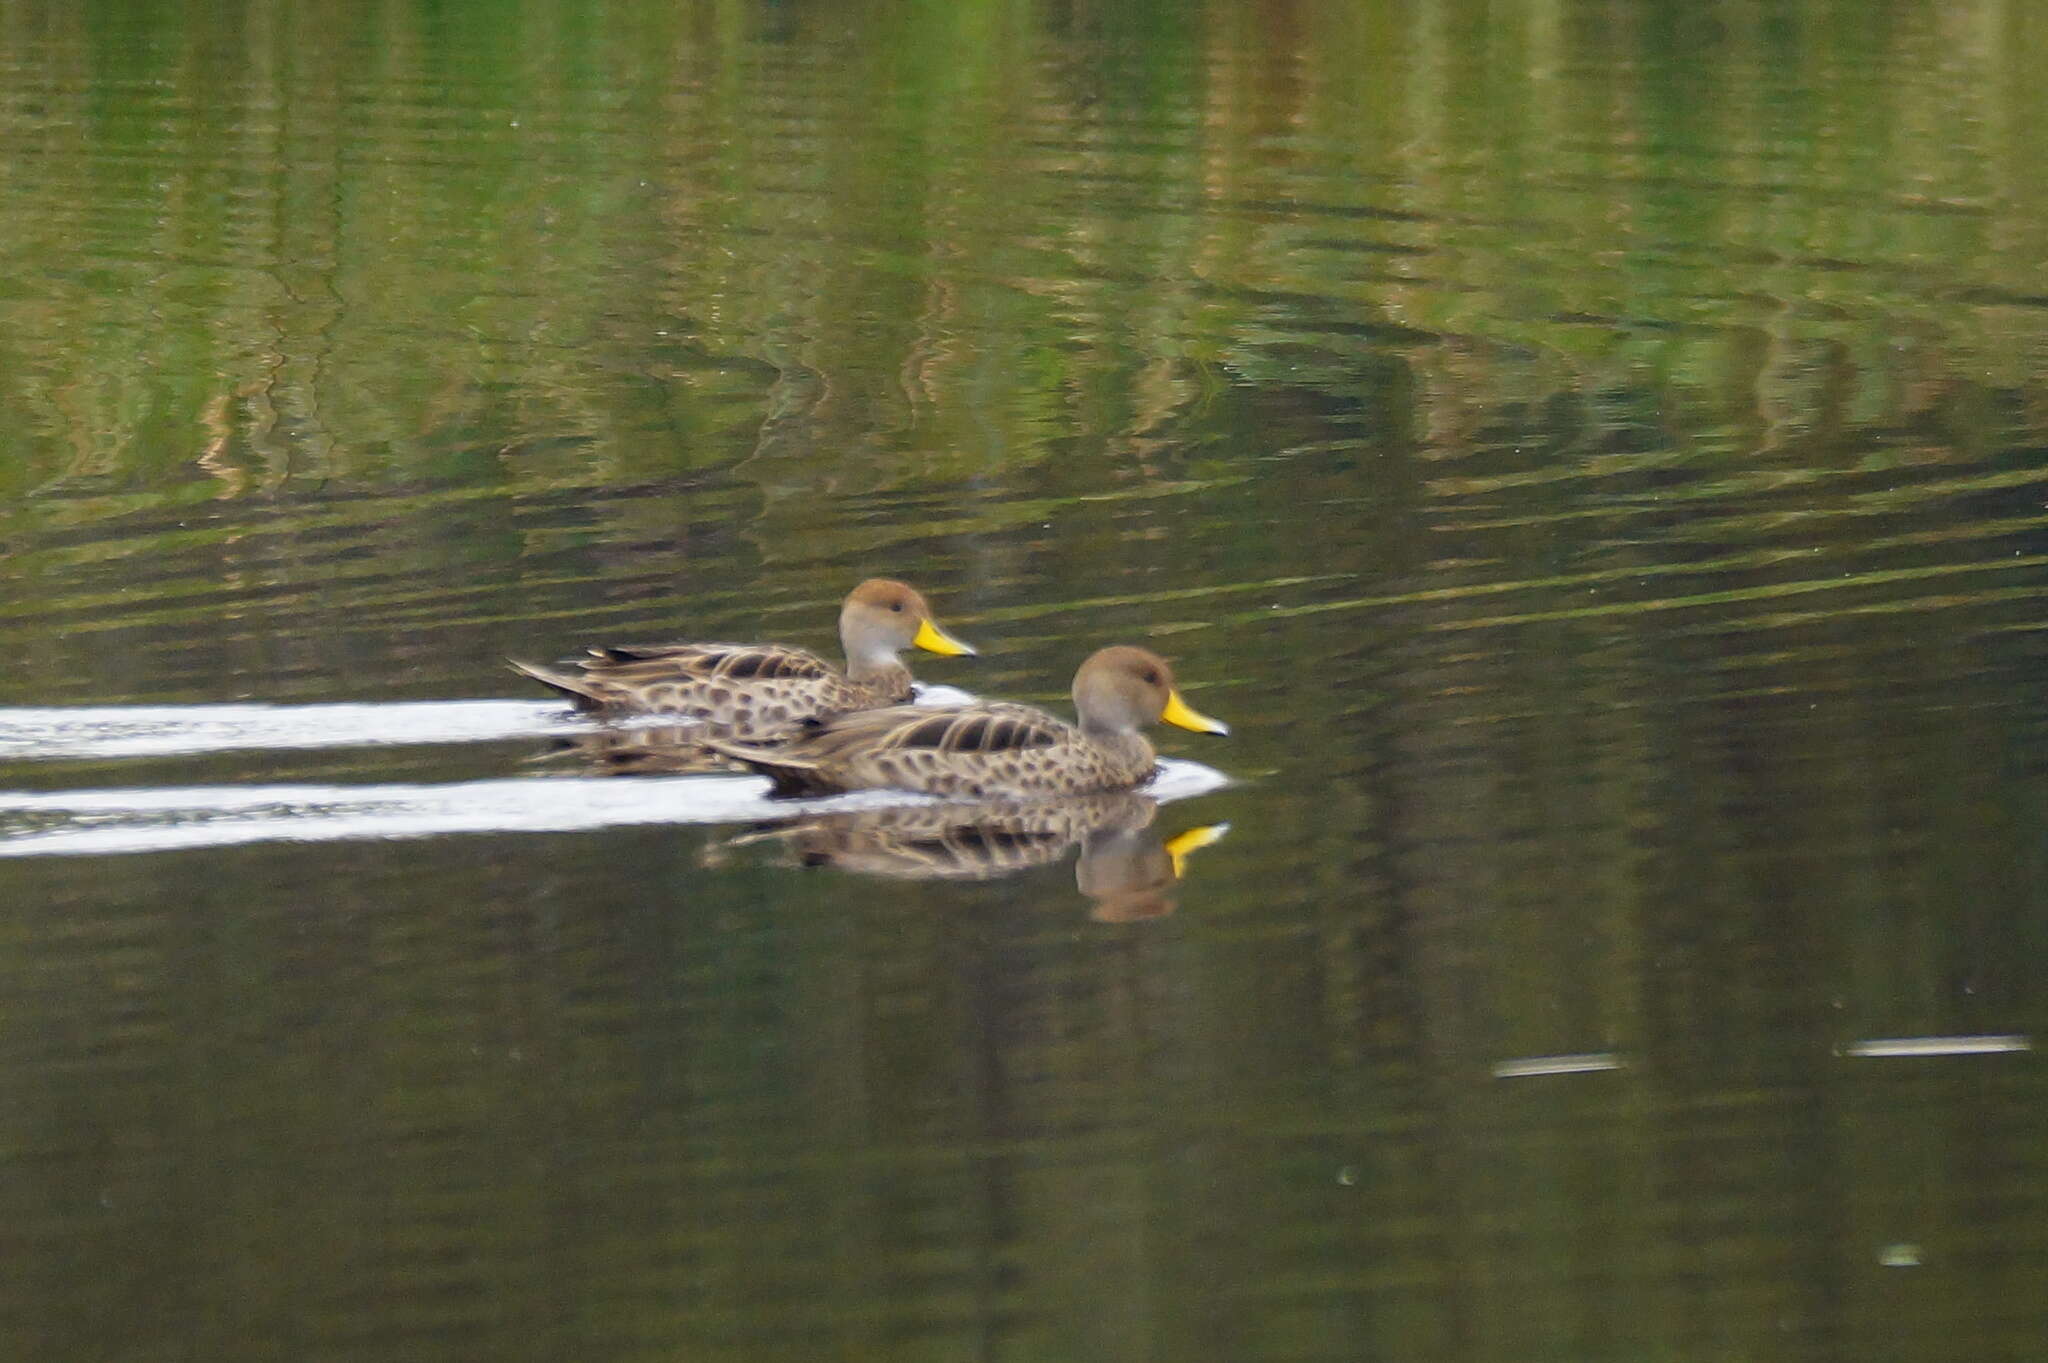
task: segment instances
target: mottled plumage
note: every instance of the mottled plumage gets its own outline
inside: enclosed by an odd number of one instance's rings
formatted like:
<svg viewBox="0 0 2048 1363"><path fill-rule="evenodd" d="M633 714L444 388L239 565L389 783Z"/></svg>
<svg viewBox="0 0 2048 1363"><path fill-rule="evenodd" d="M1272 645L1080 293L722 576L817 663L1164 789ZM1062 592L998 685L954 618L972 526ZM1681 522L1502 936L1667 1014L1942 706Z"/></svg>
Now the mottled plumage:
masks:
<svg viewBox="0 0 2048 1363"><path fill-rule="evenodd" d="M579 709L604 714L665 714L695 720L728 737L762 738L823 715L908 701L913 679L896 655L911 646L946 655L972 654L974 650L938 629L922 596L902 582L873 578L857 586L843 602L839 629L848 664L843 672L806 650L771 644L692 643L594 648L574 665L550 667L512 660L511 667L564 695Z"/></svg>
<svg viewBox="0 0 2048 1363"><path fill-rule="evenodd" d="M893 788L967 799L1061 796L1130 789L1150 779L1157 763L1153 748L1140 731L1161 719L1203 733L1228 733L1228 728L1189 709L1175 691L1171 670L1162 658L1143 649L1122 646L1102 649L1081 665L1072 688L1079 724L1069 723L1035 707L999 702L949 707L892 706L827 717L771 744L709 739L707 748L772 777L775 795L811 795L858 789Z"/></svg>

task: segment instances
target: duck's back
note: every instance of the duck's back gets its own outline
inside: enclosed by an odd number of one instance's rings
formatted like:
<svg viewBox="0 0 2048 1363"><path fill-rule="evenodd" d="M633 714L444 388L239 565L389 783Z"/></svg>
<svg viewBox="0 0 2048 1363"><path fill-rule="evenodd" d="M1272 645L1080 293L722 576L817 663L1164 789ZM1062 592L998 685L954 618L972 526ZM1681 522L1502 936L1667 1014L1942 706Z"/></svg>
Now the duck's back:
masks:
<svg viewBox="0 0 2048 1363"><path fill-rule="evenodd" d="M734 737L767 737L801 722L840 711L907 700L911 692L908 670L900 668L870 684L857 683L811 652L783 645L688 643L594 648L574 669L515 664L521 671L564 694L581 708L605 712L665 714L698 720Z"/></svg>
<svg viewBox="0 0 2048 1363"><path fill-rule="evenodd" d="M716 749L775 779L777 795L814 794L884 787L959 798L1050 797L1131 788L1152 775L1155 754L1141 736L1106 743L1035 707L1000 702L953 707L896 706L832 715L771 746L723 745Z"/></svg>

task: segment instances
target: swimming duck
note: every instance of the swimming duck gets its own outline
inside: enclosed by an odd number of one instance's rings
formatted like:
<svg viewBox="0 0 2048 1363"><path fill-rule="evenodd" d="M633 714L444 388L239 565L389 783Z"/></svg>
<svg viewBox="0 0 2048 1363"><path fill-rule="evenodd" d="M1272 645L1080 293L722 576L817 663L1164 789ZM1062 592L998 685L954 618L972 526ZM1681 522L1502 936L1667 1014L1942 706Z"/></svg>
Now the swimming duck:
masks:
<svg viewBox="0 0 2048 1363"><path fill-rule="evenodd" d="M707 643L592 648L575 670L508 660L513 669L560 693L579 709L610 715L652 713L689 717L734 737L762 737L818 716L909 701L912 695L912 675L896 655L912 646L945 656L972 655L976 650L939 629L923 596L904 582L878 578L862 582L844 599L838 628L848 664L844 673L809 651L780 645Z"/></svg>
<svg viewBox="0 0 2048 1363"><path fill-rule="evenodd" d="M962 798L1027 798L1084 794L1133 788L1152 778L1156 753L1140 730L1162 720L1200 733L1227 734L1227 726L1192 710L1178 695L1170 666L1158 655L1137 647L1113 646L1091 655L1077 671L1072 690L1078 726L1031 706L997 702L945 707L895 706L828 717L793 733L779 745L709 738L705 747L772 778L775 796L818 795L858 789L891 788Z"/></svg>

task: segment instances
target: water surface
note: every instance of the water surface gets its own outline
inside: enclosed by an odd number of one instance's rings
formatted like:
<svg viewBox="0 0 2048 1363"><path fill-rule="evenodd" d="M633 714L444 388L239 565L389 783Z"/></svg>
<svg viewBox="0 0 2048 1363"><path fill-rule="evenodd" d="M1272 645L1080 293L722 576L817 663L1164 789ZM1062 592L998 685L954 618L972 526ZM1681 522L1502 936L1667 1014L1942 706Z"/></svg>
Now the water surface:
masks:
<svg viewBox="0 0 2048 1363"><path fill-rule="evenodd" d="M25 1358L410 1358L2033 1358L2043 1333L2048 882L2048 457L2048 112L2035 71L2048 17L2004 3L1390 4L248 4L197 11L24 4L0 15L0 819L1 1345ZM1080 848L995 878L904 879L804 861L746 777L610 782L532 757L576 726L501 662L661 637L776 638L828 650L838 597L873 572L912 579L981 658L920 661L923 680L1059 707L1077 660L1113 640L1160 648L1229 741L1163 736L1171 778L1138 842L1228 824L1139 915L1103 913Z"/></svg>

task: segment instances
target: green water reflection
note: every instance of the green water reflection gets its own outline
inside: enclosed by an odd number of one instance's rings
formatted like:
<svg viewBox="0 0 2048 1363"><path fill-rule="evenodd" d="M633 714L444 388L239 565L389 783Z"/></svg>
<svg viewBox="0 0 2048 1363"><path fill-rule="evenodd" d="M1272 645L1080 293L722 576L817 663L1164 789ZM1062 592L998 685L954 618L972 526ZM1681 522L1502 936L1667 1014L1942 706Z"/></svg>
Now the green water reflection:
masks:
<svg viewBox="0 0 2048 1363"><path fill-rule="evenodd" d="M685 633L831 646L837 599L870 572L912 577L985 655L944 677L988 695L1055 703L1087 650L1126 639L1170 652L1195 704L1232 721L1228 747L1166 744L1239 778L1163 822L1233 829L1188 865L1171 914L1093 922L1072 859L985 881L908 881L793 869L767 843L716 852L735 830L666 828L0 861L1 1345L22 1358L1521 1358L2032 1358L2044 1328L2044 1085L2035 1053L1859 1055L1870 1038L2044 1034L2048 636L2048 178L2048 10L2004 2L1396 3L259 3L170 9L101 2L0 10L0 704L388 700L518 695L499 659ZM436 782L517 774L523 745L0 766L7 789L333 779Z"/></svg>

